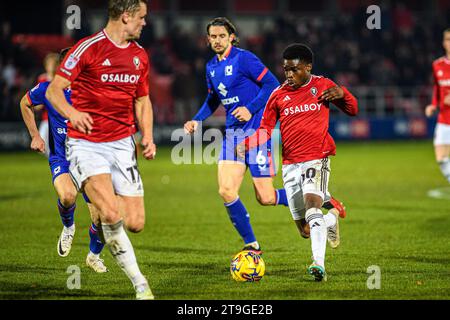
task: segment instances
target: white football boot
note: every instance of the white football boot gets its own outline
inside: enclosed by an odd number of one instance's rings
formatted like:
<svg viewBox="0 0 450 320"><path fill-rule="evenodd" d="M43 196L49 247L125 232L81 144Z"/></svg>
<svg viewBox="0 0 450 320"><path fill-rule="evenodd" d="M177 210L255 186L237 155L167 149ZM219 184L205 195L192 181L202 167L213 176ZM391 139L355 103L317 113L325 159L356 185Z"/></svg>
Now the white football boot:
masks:
<svg viewBox="0 0 450 320"><path fill-rule="evenodd" d="M147 282L146 283L139 285L138 284L135 288L136 294L136 300L154 300L155 298Z"/></svg>
<svg viewBox="0 0 450 320"><path fill-rule="evenodd" d="M72 242L74 237L75 231L75 224L72 225L72 226L68 228L64 226L58 241L57 246L57 251L59 256L64 257L68 256L70 252L72 246Z"/></svg>
<svg viewBox="0 0 450 320"><path fill-rule="evenodd" d="M104 264L104 260L99 257L99 255L96 255L90 252L89 253L86 258L86 265L93 270L98 273L103 273L108 272L108 270L106 266Z"/></svg>

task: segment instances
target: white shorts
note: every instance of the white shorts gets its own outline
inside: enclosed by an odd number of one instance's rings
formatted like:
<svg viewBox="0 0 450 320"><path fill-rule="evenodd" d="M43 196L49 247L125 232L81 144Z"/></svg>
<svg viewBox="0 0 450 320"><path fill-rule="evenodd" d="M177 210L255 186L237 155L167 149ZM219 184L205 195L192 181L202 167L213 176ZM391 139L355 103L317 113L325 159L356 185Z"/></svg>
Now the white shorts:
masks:
<svg viewBox="0 0 450 320"><path fill-rule="evenodd" d="M328 191L328 183L330 172L330 160L327 158L322 159L293 164L283 165L282 169L284 186L287 196L290 211L294 220L299 220L303 218L305 213L304 194L310 193L320 196L326 203L331 197Z"/></svg>
<svg viewBox="0 0 450 320"><path fill-rule="evenodd" d="M66 156L68 161L70 161L70 174L78 190L82 191L83 187L83 182L89 177L102 174L110 174L112 179L113 187L116 194L126 196L144 196L143 186L137 164L136 153L136 146L133 137L131 136L120 140L109 142L102 142L96 143L81 139L67 138L66 145Z"/></svg>
<svg viewBox="0 0 450 320"><path fill-rule="evenodd" d="M434 140L433 142L434 146L441 145L450 145L450 125L447 124L437 123L435 128L434 135Z"/></svg>

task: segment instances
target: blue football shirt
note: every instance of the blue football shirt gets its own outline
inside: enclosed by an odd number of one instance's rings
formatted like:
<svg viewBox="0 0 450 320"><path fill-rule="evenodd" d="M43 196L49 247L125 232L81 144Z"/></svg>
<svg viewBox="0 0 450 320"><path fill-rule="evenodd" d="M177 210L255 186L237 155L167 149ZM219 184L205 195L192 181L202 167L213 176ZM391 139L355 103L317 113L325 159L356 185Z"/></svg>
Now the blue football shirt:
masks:
<svg viewBox="0 0 450 320"><path fill-rule="evenodd" d="M50 152L49 161L56 157L61 159L65 159L65 143L67 132L67 120L58 113L45 96L48 87L50 82L49 81L40 83L30 90L27 94L29 101L32 105L44 105L48 112L49 132L49 144ZM64 94L66 99L69 104L72 104L70 97L71 93L70 89L65 89Z"/></svg>
<svg viewBox="0 0 450 320"><path fill-rule="evenodd" d="M232 46L228 54L223 60L219 61L216 54L206 65L206 76L208 91L208 95L199 112L195 115L193 119L199 121L203 121L213 114L221 103L226 109L226 129L242 129L245 131L249 129L258 129L266 103L270 95L275 88L279 86L279 82L257 56L246 50ZM240 122L231 114L235 108L245 106L252 114L252 118L247 122Z"/></svg>

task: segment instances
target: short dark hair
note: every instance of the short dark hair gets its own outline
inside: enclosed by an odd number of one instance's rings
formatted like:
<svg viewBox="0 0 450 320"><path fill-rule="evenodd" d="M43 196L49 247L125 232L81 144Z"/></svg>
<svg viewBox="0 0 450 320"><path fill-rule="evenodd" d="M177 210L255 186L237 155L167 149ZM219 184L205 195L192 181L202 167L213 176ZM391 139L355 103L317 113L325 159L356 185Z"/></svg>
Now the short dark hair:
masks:
<svg viewBox="0 0 450 320"><path fill-rule="evenodd" d="M285 48L283 52L283 58L287 60L292 60L297 59L303 62L313 64L313 53L311 49L307 46L303 44L298 43L294 43Z"/></svg>
<svg viewBox="0 0 450 320"><path fill-rule="evenodd" d="M110 19L115 20L119 19L122 14L127 11L131 13L137 12L140 6L140 3L143 3L147 5L147 0L109 0L108 7L108 14Z"/></svg>
<svg viewBox="0 0 450 320"><path fill-rule="evenodd" d="M69 51L70 51L71 47L67 47L67 48L62 49L59 54L59 61L62 62L66 56Z"/></svg>
<svg viewBox="0 0 450 320"><path fill-rule="evenodd" d="M229 35L234 34L236 38L232 41L232 45L236 45L239 43L239 39L237 34L237 30L236 28L227 18L223 17L216 17L208 23L206 30L208 35L209 35L209 30L211 26L221 26L225 27L225 28L229 34Z"/></svg>

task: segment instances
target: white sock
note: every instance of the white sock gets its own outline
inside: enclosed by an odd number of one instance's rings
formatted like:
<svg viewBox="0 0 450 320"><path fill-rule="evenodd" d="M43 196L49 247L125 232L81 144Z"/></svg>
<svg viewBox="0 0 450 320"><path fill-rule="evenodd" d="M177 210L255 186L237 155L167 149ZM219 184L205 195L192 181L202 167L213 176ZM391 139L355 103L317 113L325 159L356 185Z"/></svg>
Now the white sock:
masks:
<svg viewBox="0 0 450 320"><path fill-rule="evenodd" d="M253 247L254 249L259 250L260 248L260 246L258 242L256 241L253 242L245 244L247 246L249 245Z"/></svg>
<svg viewBox="0 0 450 320"><path fill-rule="evenodd" d="M310 227L310 235L311 243L313 258L316 264L324 267L325 253L326 249L327 237L327 229L326 225L322 211L318 208L312 208L307 210L305 215L306 221Z"/></svg>
<svg viewBox="0 0 450 320"><path fill-rule="evenodd" d="M442 173L448 181L450 184L450 159L447 157L440 161L438 162Z"/></svg>
<svg viewBox="0 0 450 320"><path fill-rule="evenodd" d="M332 227L336 224L336 216L332 214L328 213L325 215L323 215L323 218L325 222L327 228ZM334 210L336 209L332 209L329 211Z"/></svg>
<svg viewBox="0 0 450 320"><path fill-rule="evenodd" d="M100 257L100 254L96 254L91 251L90 250L88 255L91 256L98 258Z"/></svg>
<svg viewBox="0 0 450 320"><path fill-rule="evenodd" d="M145 278L140 271L136 259L132 245L124 229L122 220L121 220L115 224L111 225L102 223L103 232L106 244L117 263L131 281L135 287L142 284L147 283Z"/></svg>

